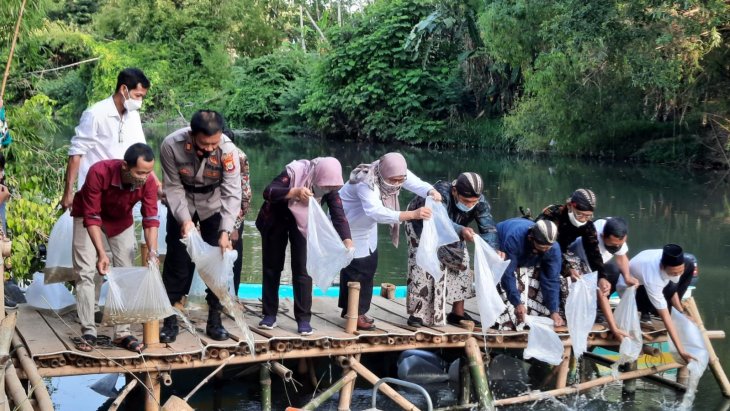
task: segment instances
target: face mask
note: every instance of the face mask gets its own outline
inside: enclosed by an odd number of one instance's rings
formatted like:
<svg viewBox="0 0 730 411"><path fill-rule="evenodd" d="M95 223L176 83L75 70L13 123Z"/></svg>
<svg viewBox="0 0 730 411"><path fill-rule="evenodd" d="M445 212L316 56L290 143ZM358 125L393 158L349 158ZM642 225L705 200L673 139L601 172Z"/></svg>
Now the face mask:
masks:
<svg viewBox="0 0 730 411"><path fill-rule="evenodd" d="M569 217L571 224L575 226L576 227L580 227L586 224L587 222L588 221L584 221L582 222L577 220L574 213L569 211Z"/></svg>
<svg viewBox="0 0 730 411"><path fill-rule="evenodd" d="M316 185L312 187L312 191L314 195L315 198L320 198L324 197L324 195L328 194L331 190L320 187Z"/></svg>
<svg viewBox="0 0 730 411"><path fill-rule="evenodd" d="M603 244L605 248L609 253L614 254L619 251L622 247L622 245L615 245L611 246Z"/></svg>
<svg viewBox="0 0 730 411"><path fill-rule="evenodd" d="M142 178L138 178L132 175L131 170L122 170L122 182L125 184L132 185L133 189L136 189L143 186L146 182L147 178L146 177Z"/></svg>
<svg viewBox="0 0 730 411"><path fill-rule="evenodd" d="M132 99L128 89L127 87L127 97L126 97L124 102L124 106L126 110L131 112L140 110L142 106L142 100L138 100Z"/></svg>
<svg viewBox="0 0 730 411"><path fill-rule="evenodd" d="M660 273L662 278L673 283L678 283L680 279L681 275L675 276L670 276L663 270L661 270Z"/></svg>
<svg viewBox="0 0 730 411"><path fill-rule="evenodd" d="M462 203L457 201L456 207L461 211L466 212L468 212L474 209L478 203L475 203L473 206L469 207Z"/></svg>

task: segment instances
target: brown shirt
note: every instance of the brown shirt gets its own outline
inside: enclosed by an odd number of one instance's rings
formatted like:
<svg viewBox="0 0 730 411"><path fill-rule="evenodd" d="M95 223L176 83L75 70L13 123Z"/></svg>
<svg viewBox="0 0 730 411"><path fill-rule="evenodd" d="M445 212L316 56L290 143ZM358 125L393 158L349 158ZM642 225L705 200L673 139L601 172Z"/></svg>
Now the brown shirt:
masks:
<svg viewBox="0 0 730 411"><path fill-rule="evenodd" d="M166 137L159 148L164 181L164 190L170 210L179 224L192 219L196 211L200 220L204 220L217 213L221 214L220 231L233 231L234 222L241 208L241 181L240 166L236 145L223 134L219 147L210 157L201 159L197 155L193 146L191 131L189 127L178 130Z"/></svg>

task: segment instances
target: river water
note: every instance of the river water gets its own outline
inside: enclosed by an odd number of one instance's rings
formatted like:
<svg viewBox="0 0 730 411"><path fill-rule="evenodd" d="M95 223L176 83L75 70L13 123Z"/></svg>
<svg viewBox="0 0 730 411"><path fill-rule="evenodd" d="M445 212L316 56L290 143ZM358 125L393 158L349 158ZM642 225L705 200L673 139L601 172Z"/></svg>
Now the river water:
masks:
<svg viewBox="0 0 730 411"><path fill-rule="evenodd" d="M698 257L700 280L694 294L708 329L726 330L730 324L729 272L730 240L730 185L724 172L695 173L683 167L649 166L628 163L567 158L520 156L475 149L414 148L381 144L302 139L261 134L245 134L236 141L249 157L254 198L245 231L243 282L261 283L260 241L253 222L262 202L261 190L293 159L333 156L339 158L346 174L359 163L370 162L389 151L398 150L405 156L412 171L426 181L451 180L464 170L481 173L486 185L486 196L491 204L495 222L520 215L517 207L531 208L536 213L549 204L562 203L573 190L580 187L593 189L597 196L596 218L607 216L621 216L629 222L629 239L630 257L647 248L659 248L668 241L678 243ZM380 228L379 233L379 263L375 284L389 282L405 285L407 261L405 240L397 250L390 244L388 230ZM203 390L194 404L200 409L257 409L259 403L251 397L257 388L249 387L243 389ZM99 397L85 402L87 406L79 408L76 395L89 390L77 387L97 378L84 378L77 381L53 380L58 392L53 397L62 410L98 409L104 401ZM622 405L621 409L663 409L676 399L673 392L640 382L635 400ZM699 410L728 409L730 405L724 400L709 369L701 380L694 407ZM592 392L588 399L575 404L575 398L567 403L577 409L604 409L621 398L619 389L612 387L602 391ZM726 370L730 371L730 343L726 340L714 340L714 347ZM148 129L148 140L154 145L174 128L159 126ZM362 408L369 407L370 390L364 389L355 396ZM402 209L414 195L403 191L400 199ZM553 404L549 408L561 409Z"/></svg>

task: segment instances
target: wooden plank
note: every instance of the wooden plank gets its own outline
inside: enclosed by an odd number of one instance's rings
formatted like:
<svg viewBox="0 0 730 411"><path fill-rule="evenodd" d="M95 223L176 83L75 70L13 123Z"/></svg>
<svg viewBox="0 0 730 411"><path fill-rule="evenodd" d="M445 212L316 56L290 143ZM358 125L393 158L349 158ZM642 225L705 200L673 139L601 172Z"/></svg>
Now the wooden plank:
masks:
<svg viewBox="0 0 730 411"><path fill-rule="evenodd" d="M18 319L16 323L16 328L20 336L24 341L27 347L31 357L62 354L70 351L68 345L61 341L55 331L48 325L39 312L26 304L20 304L18 307ZM70 340L67 342L72 345Z"/></svg>
<svg viewBox="0 0 730 411"><path fill-rule="evenodd" d="M403 315L406 315L405 299L389 300L379 296L373 296L372 304L376 305L395 314L403 313ZM427 326L427 327L447 335L456 334L466 334L470 335L473 334L477 335L481 333L472 333L463 328L447 324L442 326L438 325ZM403 324L408 320L404 317Z"/></svg>

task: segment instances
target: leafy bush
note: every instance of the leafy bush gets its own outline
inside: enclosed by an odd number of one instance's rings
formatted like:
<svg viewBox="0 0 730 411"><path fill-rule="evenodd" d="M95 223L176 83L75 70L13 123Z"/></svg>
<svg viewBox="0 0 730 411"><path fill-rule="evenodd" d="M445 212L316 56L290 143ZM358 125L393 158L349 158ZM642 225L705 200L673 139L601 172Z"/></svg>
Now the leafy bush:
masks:
<svg viewBox="0 0 730 411"><path fill-rule="evenodd" d="M457 57L445 42L432 45L426 58L414 60L411 53L404 48L405 42L414 26L432 11L433 2L421 0L378 0L367 7L362 16L353 20L351 25L336 28L329 32L331 48L312 80L312 89L298 111L305 117L309 126L325 134L341 134L379 140L397 139L413 143L430 141L444 129L446 119L455 111L463 88L455 62Z"/></svg>

